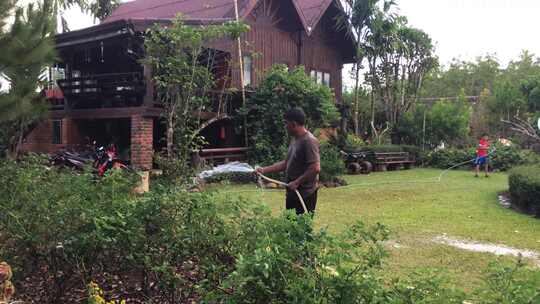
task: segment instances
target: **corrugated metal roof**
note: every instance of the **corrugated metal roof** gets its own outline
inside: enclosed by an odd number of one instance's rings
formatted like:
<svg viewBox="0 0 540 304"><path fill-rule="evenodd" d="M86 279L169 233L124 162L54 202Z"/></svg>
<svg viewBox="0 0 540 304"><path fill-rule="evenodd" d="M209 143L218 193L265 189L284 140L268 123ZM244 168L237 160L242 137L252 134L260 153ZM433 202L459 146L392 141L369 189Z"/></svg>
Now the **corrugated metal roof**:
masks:
<svg viewBox="0 0 540 304"><path fill-rule="evenodd" d="M172 19L179 13L185 15L187 19L227 19L234 18L234 4L233 0L136 0L131 2L123 3L103 22L110 22L123 19ZM240 12L248 6L247 4L254 0L239 0Z"/></svg>

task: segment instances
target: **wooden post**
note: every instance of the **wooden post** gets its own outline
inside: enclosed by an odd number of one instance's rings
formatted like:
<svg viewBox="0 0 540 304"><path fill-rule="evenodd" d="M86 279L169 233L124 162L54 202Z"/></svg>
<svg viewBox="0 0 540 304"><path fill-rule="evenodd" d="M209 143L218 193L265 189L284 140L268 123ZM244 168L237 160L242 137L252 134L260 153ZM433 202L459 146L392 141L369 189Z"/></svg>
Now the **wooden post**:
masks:
<svg viewBox="0 0 540 304"><path fill-rule="evenodd" d="M246 98L244 82L244 69L242 53L241 39L238 35L237 41L238 57L239 61L240 77L240 82L242 99L242 103L245 108L246 102ZM238 6L238 0L233 0L234 4L235 14L235 18L238 23L240 20ZM247 147L248 143L247 120L247 119L244 115L244 128L245 144Z"/></svg>

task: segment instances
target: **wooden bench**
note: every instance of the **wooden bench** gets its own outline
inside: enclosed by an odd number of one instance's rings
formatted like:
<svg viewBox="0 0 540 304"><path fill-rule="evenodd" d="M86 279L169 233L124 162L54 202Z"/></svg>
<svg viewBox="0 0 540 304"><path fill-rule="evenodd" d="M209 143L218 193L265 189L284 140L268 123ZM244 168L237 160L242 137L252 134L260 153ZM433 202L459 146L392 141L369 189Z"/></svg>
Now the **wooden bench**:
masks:
<svg viewBox="0 0 540 304"><path fill-rule="evenodd" d="M205 149L200 151L199 155L202 161L208 164L216 165L217 164L222 164L234 161L242 161L246 159L246 153L249 149L245 147L234 147L232 148Z"/></svg>
<svg viewBox="0 0 540 304"><path fill-rule="evenodd" d="M412 160L408 152L391 152L379 153L375 152L375 158L378 171L387 171L389 168L394 169L400 169L404 168L407 169L411 168L414 164L416 160Z"/></svg>

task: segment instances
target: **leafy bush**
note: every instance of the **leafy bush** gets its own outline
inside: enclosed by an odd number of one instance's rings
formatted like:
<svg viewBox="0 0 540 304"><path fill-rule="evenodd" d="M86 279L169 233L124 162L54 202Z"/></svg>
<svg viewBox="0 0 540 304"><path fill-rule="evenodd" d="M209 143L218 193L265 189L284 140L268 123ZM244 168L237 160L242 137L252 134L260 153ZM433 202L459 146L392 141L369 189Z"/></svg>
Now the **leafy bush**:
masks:
<svg viewBox="0 0 540 304"><path fill-rule="evenodd" d="M388 232L384 226L380 225L370 228L358 223L339 237L333 237L324 230L318 231L313 230L311 217L307 216L297 218L291 213L277 218L264 218L262 222L248 221L242 230L248 232L243 236L252 240L238 257L235 270L227 279L220 290L212 295L213 299L225 303L375 303L384 298L384 284L374 271L381 266L382 258L386 255L381 242L386 239Z"/></svg>
<svg viewBox="0 0 540 304"><path fill-rule="evenodd" d="M359 222L338 235L330 234L325 230L314 230L311 216L296 216L289 212L275 218L267 208L255 203L209 194L192 194L174 187L158 187L151 193L139 196L132 193L132 182L121 175L121 171L113 171L105 178L97 180L89 173L77 175L44 167L42 159L33 157L20 162L0 161L0 192L0 255L14 267L16 281L26 285L18 286L22 300L29 303L36 299L44 303L76 303L85 297L85 285L92 282L103 288L99 298L124 299L128 302L163 303L208 302L219 303L463 303L464 294L449 287L441 275L430 272L416 273L402 280L385 281L381 275L382 262L386 254L382 244L388 237L388 230L382 225L366 226ZM534 283L525 276L516 276L522 270L518 269L510 275L497 270L490 272L494 288L502 293L493 292L493 297L480 298L476 303L497 303L498 296L507 291L504 299L516 299L512 303L535 303ZM110 296L113 289L121 293ZM497 283L507 289L497 289Z"/></svg>
<svg viewBox="0 0 540 304"><path fill-rule="evenodd" d="M466 149L453 149L443 149L435 151L428 153L427 158L428 165L436 168L445 169L455 166L459 164L463 165L460 167L471 166L475 156L475 149L473 148L465 150Z"/></svg>
<svg viewBox="0 0 540 304"><path fill-rule="evenodd" d="M348 149L358 149L365 145L365 142L358 136L352 133L348 133L345 139L345 147Z"/></svg>
<svg viewBox="0 0 540 304"><path fill-rule="evenodd" d="M0 177L0 235L3 245L0 252L16 269L18 275L37 284L42 281L53 282L43 285L44 290L33 291L46 294L49 301L68 303L70 294L80 290L97 274L101 280L109 281L127 274L133 284L128 291L143 297L150 297L165 303L172 298L189 298L196 293L195 283L189 277L196 271L199 280L214 284L224 276L232 264L232 243L236 238L236 220L242 220L241 208L242 202L222 202L218 205L210 194L191 194L173 187L157 189L152 193L136 197L131 191L133 184L118 171L113 171L105 178L97 180L89 173L77 175L43 167L41 159L33 157L22 162L4 161L0 163L0 168L3 173ZM27 289L25 295L30 299L38 295Z"/></svg>
<svg viewBox="0 0 540 304"><path fill-rule="evenodd" d="M227 173L217 174L209 177L205 179L205 182L210 183L216 183L229 182L241 184L250 183L256 182L257 180L253 173L249 173L235 172L233 173Z"/></svg>
<svg viewBox="0 0 540 304"><path fill-rule="evenodd" d="M496 150L490 153L489 165L492 170L501 171L505 171L520 165L539 162L537 156L526 150L521 150L515 146L505 146L497 144L493 146ZM472 166L476 155L476 148L471 148L467 149L443 149L431 152L427 157L429 166L444 169L449 168L460 163L464 163L462 167L468 166ZM471 161L468 164L467 161Z"/></svg>
<svg viewBox="0 0 540 304"><path fill-rule="evenodd" d="M512 201L514 203L526 210L540 216L540 166L536 165L537 166L525 166L517 167L511 170L509 176L509 189Z"/></svg>
<svg viewBox="0 0 540 304"><path fill-rule="evenodd" d="M332 92L328 87L316 84L304 71L303 66L289 72L285 65L276 65L270 71L248 103L246 108L241 111L243 117L247 117L247 127L250 133L249 142L250 149L248 156L252 162L262 165L267 165L282 160L286 154L289 140L283 121L283 116L289 108L298 107L304 108L307 118L307 126L312 129L328 126L339 120L339 114L334 104Z"/></svg>
<svg viewBox="0 0 540 304"><path fill-rule="evenodd" d="M436 147L441 141L454 143L459 141L468 136L470 116L472 112L470 107L463 96L454 102L450 102L442 100L437 102L431 107L424 105L417 105L413 110L406 113L402 116L397 132L405 143L421 146L424 140L429 147ZM423 136L424 127L425 125L425 136Z"/></svg>
<svg viewBox="0 0 540 304"><path fill-rule="evenodd" d="M345 164L342 157L341 153L337 147L328 142L322 142L320 148L320 155L321 167L320 178L321 182L327 182L332 181L336 178L345 173Z"/></svg>
<svg viewBox="0 0 540 304"><path fill-rule="evenodd" d="M524 164L527 160L525 154L519 147L513 146L509 146L495 145L496 150L490 158L490 166L494 169L502 171L505 171L513 167Z"/></svg>

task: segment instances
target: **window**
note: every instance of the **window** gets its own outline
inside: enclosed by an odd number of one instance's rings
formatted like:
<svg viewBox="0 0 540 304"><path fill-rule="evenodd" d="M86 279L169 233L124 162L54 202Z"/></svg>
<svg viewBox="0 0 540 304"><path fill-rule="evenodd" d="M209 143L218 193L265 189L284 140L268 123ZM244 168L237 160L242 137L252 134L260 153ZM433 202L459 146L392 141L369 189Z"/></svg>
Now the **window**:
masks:
<svg viewBox="0 0 540 304"><path fill-rule="evenodd" d="M317 84L324 85L330 87L331 80L330 73L322 72L323 71L312 70L310 74L310 76Z"/></svg>
<svg viewBox="0 0 540 304"><path fill-rule="evenodd" d="M60 120L53 120L52 123L52 144L62 144L62 121Z"/></svg>
<svg viewBox="0 0 540 304"><path fill-rule="evenodd" d="M330 87L330 74L328 73L324 73L323 76L323 84L329 87Z"/></svg>
<svg viewBox="0 0 540 304"><path fill-rule="evenodd" d="M319 71L317 71L317 75L316 82L318 84L322 84L323 82L323 72Z"/></svg>
<svg viewBox="0 0 540 304"><path fill-rule="evenodd" d="M251 86L252 82L252 58L249 56L244 56L243 59L243 68L244 82L244 86Z"/></svg>

